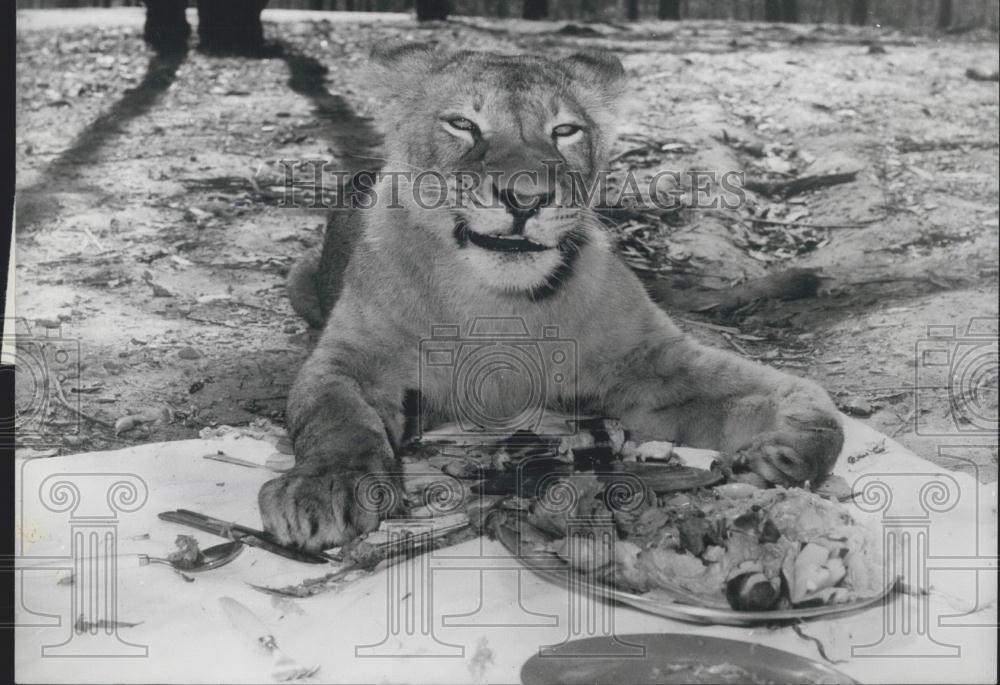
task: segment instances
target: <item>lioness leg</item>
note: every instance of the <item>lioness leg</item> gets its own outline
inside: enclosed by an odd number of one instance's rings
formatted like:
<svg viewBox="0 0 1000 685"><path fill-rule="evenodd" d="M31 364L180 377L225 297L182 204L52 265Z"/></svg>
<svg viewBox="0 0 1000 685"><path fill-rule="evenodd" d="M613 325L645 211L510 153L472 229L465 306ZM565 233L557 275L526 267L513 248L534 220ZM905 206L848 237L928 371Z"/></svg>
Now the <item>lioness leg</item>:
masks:
<svg viewBox="0 0 1000 685"><path fill-rule="evenodd" d="M844 443L840 418L829 396L814 383L681 338L664 343L633 361L621 382L610 394L612 404L608 413L616 413L640 439L664 439L680 441L693 446L722 450L733 457L736 468L746 467L773 484L789 485L820 481L829 473Z"/></svg>
<svg viewBox="0 0 1000 685"><path fill-rule="evenodd" d="M281 542L315 550L343 543L362 533L372 530L401 504L399 469L394 452L403 425L402 394L379 381L378 373L360 379L358 370L373 371L372 365L359 358L356 348L321 343L303 367L290 393L288 411L289 428L296 456L296 466L284 475L265 484L259 494L259 505L265 528Z"/></svg>

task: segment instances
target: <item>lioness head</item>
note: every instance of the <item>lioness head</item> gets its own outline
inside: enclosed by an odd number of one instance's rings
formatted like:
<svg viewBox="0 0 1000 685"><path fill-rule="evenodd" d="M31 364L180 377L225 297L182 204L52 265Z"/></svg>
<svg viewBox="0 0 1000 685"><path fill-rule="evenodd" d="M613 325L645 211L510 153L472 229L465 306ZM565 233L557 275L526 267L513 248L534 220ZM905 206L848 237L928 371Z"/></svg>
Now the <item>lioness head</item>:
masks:
<svg viewBox="0 0 1000 685"><path fill-rule="evenodd" d="M380 120L386 136L387 171L400 172L399 199L417 230L427 230L437 238L440 250L452 251L482 285L509 293L539 297L553 290L572 268L575 257L596 223L585 198L604 162L625 84L625 72L617 58L602 52L580 53L558 61L537 57L468 52L441 54L422 46L409 45L373 52L374 80L382 105Z"/></svg>

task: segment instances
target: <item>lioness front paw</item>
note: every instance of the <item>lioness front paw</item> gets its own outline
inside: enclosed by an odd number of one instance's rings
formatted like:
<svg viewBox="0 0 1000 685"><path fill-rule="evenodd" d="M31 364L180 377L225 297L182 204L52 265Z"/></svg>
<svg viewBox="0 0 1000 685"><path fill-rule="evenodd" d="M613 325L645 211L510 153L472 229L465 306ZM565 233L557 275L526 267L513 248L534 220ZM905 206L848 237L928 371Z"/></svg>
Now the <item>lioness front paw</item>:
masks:
<svg viewBox="0 0 1000 685"><path fill-rule="evenodd" d="M259 492L259 506L265 530L272 534L279 542L313 551L318 551L347 542L378 527L380 521L395 511L402 500L399 487L389 475L358 471L340 471L325 467L317 467L306 464L264 484Z"/></svg>
<svg viewBox="0 0 1000 685"><path fill-rule="evenodd" d="M750 471L764 479L769 484L788 486L798 486L808 481L814 484L821 482L830 472L843 446L843 434L839 419L835 415L824 412L811 417L809 421L786 421L787 428L761 433L734 454L733 468L738 480L740 471Z"/></svg>

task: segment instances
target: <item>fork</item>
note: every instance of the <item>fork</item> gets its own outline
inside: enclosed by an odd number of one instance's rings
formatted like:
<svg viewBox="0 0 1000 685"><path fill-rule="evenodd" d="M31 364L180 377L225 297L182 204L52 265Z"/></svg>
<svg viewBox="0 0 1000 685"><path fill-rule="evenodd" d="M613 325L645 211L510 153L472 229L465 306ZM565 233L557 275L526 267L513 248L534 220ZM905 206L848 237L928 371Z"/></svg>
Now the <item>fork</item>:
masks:
<svg viewBox="0 0 1000 685"><path fill-rule="evenodd" d="M221 597L219 601L233 625L264 648L273 657L270 674L273 679L280 681L287 681L307 678L318 672L320 667L304 667L286 654L280 649L275 638L265 624L249 609L245 605L230 597Z"/></svg>

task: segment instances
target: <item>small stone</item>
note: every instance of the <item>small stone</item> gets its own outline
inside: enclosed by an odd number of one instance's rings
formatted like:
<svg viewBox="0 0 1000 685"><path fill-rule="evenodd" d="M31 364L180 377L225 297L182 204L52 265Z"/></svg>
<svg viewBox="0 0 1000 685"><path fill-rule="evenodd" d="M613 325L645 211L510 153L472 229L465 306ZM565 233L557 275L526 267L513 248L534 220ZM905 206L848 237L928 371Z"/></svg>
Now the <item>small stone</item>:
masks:
<svg viewBox="0 0 1000 685"><path fill-rule="evenodd" d="M841 409L846 413L852 416L861 417L867 417L871 415L873 411L871 404L862 397L855 396L850 398L842 404Z"/></svg>
<svg viewBox="0 0 1000 685"><path fill-rule="evenodd" d="M194 360L202 358L204 355L199 351L193 347L187 346L178 351L178 357L186 360Z"/></svg>

